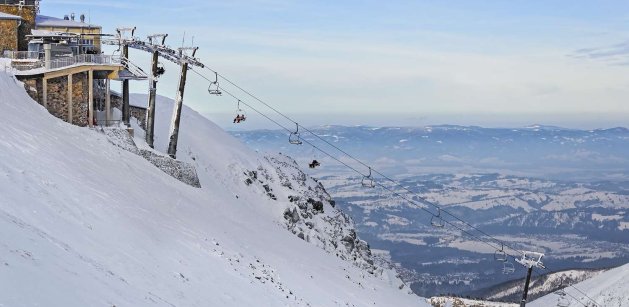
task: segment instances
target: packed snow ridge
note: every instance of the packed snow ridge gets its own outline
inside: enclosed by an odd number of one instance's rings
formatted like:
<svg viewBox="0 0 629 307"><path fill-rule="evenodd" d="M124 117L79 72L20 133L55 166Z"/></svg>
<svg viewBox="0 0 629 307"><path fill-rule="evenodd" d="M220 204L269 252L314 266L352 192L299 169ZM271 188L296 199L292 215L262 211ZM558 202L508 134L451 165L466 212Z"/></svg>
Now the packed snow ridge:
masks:
<svg viewBox="0 0 629 307"><path fill-rule="evenodd" d="M201 188L193 187L170 176L142 156L110 143L109 137L99 131L70 125L51 116L25 93L23 85L7 74L0 72L0 253L0 306L429 306L424 299L411 294L391 270L374 265L368 245L357 237L350 219L337 209L322 185L301 172L293 160L285 156L263 157L247 148L191 109L185 108L182 113L178 158L195 167ZM156 150L165 150L172 102L162 97L157 102ZM149 150L136 124L135 143L139 150Z"/></svg>
<svg viewBox="0 0 629 307"><path fill-rule="evenodd" d="M594 277L578 283L572 287L568 287L564 288L566 295L560 297L559 292L546 295L534 301L526 306L537 307L558 306L560 300L567 304L567 307L586 306L615 307L624 307L629 306L629 263L625 265L609 270Z"/></svg>

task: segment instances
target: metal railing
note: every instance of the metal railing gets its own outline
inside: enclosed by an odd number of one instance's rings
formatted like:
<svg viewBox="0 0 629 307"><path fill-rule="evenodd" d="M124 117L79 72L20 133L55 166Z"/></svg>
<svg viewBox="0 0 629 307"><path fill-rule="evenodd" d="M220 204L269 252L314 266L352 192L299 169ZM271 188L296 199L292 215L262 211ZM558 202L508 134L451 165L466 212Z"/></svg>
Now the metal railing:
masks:
<svg viewBox="0 0 629 307"><path fill-rule="evenodd" d="M109 65L122 65L121 60L119 56L101 55L82 54L76 56L64 58L58 58L50 61L49 66L45 65L45 61L41 60L27 61L23 62L17 61L12 61L12 67L19 71L24 71L42 68L46 68L48 70L60 69L68 66L86 64Z"/></svg>
<svg viewBox="0 0 629 307"><path fill-rule="evenodd" d="M60 58L50 61L50 66L46 65L48 69L57 69L74 65L85 64L117 65L122 63L119 56L103 55L82 54L73 57L65 58Z"/></svg>
<svg viewBox="0 0 629 307"><path fill-rule="evenodd" d="M14 60L39 60L40 53L37 51L15 51L7 50L5 51L4 52L3 57L6 58Z"/></svg>
<svg viewBox="0 0 629 307"><path fill-rule="evenodd" d="M31 6L38 5L40 1L36 0L0 0L0 4L9 5L18 5L23 4L21 5Z"/></svg>
<svg viewBox="0 0 629 307"><path fill-rule="evenodd" d="M127 70L136 76L142 76L147 77L147 75L145 71L138 66L132 62L127 59L128 58L121 57L120 59L120 63L125 66Z"/></svg>

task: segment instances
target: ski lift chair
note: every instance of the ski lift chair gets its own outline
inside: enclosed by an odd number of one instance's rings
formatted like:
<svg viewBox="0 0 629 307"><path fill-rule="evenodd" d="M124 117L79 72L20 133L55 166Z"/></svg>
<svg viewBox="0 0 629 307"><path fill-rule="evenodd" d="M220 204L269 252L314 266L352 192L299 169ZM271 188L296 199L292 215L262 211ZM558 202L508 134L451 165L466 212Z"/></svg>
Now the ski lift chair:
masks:
<svg viewBox="0 0 629 307"><path fill-rule="evenodd" d="M442 228L445 226L444 220L441 218L440 213L441 209L439 207L437 215L433 215L431 218L431 224L433 227Z"/></svg>
<svg viewBox="0 0 629 307"><path fill-rule="evenodd" d="M320 166L320 164L317 160L313 160L309 165L309 168L313 169L317 167L318 166Z"/></svg>
<svg viewBox="0 0 629 307"><path fill-rule="evenodd" d="M503 268L502 273L505 274L511 274L515 272L515 268L512 262L508 261L504 261L506 262L503 262Z"/></svg>
<svg viewBox="0 0 629 307"><path fill-rule="evenodd" d="M157 66L156 73L156 74L158 77L163 75L164 73L165 75L165 69L162 63L160 61Z"/></svg>
<svg viewBox="0 0 629 307"><path fill-rule="evenodd" d="M507 261L507 255L504 249L503 245L501 245L501 249L500 250L496 250L494 254L494 258L496 261L505 262Z"/></svg>
<svg viewBox="0 0 629 307"><path fill-rule="evenodd" d="M291 133L289 136L289 143L292 144L297 145L301 145L302 143L302 141L300 139L299 129L299 125L300 124L296 123L296 131Z"/></svg>
<svg viewBox="0 0 629 307"><path fill-rule="evenodd" d="M209 86L208 89L209 94L218 96L222 95L219 85L217 72L215 72L215 81L212 81Z"/></svg>
<svg viewBox="0 0 629 307"><path fill-rule="evenodd" d="M240 100L238 100L237 105L237 114L233 122L236 123L240 123L246 121L246 112L240 108Z"/></svg>
<svg viewBox="0 0 629 307"><path fill-rule="evenodd" d="M365 176L363 176L361 183L363 187L373 188L375 187L375 183L373 179L372 174L371 167L369 167L369 175Z"/></svg>

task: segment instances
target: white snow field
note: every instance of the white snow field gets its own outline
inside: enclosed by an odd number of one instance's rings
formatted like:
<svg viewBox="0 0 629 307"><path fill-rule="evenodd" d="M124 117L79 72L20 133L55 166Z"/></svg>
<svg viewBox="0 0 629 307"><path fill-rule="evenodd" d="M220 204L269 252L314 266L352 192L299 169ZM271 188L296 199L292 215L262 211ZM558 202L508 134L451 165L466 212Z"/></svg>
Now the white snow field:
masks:
<svg viewBox="0 0 629 307"><path fill-rule="evenodd" d="M599 307L625 307L629 306L629 263L625 265L612 269L597 275L594 277L573 285L576 287L567 287L564 289L567 294L565 298L569 303L569 307L584 306L595 306L591 300L594 300ZM559 295L552 293L531 302L526 306L535 307L540 307L557 306Z"/></svg>
<svg viewBox="0 0 629 307"><path fill-rule="evenodd" d="M276 179L272 187L278 201L272 200L255 187L244 184L244 171L263 167L272 169L268 161L229 136L215 125L188 108L183 110L178 157L195 164L202 188L194 188L172 178L139 156L113 145L99 131L72 126L48 114L46 110L28 97L21 84L5 73L0 72L0 306L12 307L27 306L302 306L428 306L423 298L410 294L407 287L400 290L400 281L387 272L372 275L352 263L298 237L287 230L282 215L288 205L287 194ZM158 106L156 149L164 151L172 106L159 101ZM330 205L326 204L325 211L333 212Z"/></svg>

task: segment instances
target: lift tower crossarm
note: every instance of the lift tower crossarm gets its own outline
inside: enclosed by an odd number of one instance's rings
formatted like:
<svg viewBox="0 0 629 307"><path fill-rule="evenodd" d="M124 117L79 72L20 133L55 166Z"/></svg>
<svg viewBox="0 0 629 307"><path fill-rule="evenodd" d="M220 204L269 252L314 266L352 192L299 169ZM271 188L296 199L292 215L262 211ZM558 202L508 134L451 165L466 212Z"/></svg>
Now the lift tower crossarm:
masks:
<svg viewBox="0 0 629 307"><path fill-rule="evenodd" d="M167 39L168 34L151 34L153 35L148 35L147 37L149 41L149 44L154 45L159 45L164 46L165 42L166 37ZM156 39L161 39L161 41L160 43L156 43L154 42L158 40Z"/></svg>
<svg viewBox="0 0 629 307"><path fill-rule="evenodd" d="M158 56L181 66L181 72L175 107L172 117L169 142L168 153L172 158L176 158L176 153L180 118L183 101L187 72L192 67L197 67L204 68L205 66L200 60L195 57L198 47L183 47L176 50L164 45L166 34L156 34L148 37L148 41L144 41L133 37L135 28L118 28L116 38L112 39L103 40L102 43L108 45L126 46L127 48L131 48L148 52L154 54L154 60L156 51ZM131 37L127 38L124 33L131 31ZM162 39L162 44L155 44L155 40ZM149 122L148 120L146 124L154 126L153 119ZM147 132L147 143L153 143L149 140L150 137ZM123 96L123 117L124 115L124 94ZM123 94L124 92L124 80L123 82ZM149 101L149 112L151 106ZM150 90L153 83L150 83ZM147 111L147 118L149 113Z"/></svg>
<svg viewBox="0 0 629 307"><path fill-rule="evenodd" d="M193 56L189 56L185 54L180 54L178 50L175 50L167 46L163 45L157 45L137 39L136 37L132 39L126 39L122 41L126 43L130 48L147 52L152 53L154 47L159 51L159 56L173 63L178 64L183 60L187 61L190 66L194 66L204 68L205 66L201 61ZM117 38L112 39L106 39L102 40L102 44L109 45L113 45L118 46L122 44L121 40Z"/></svg>

